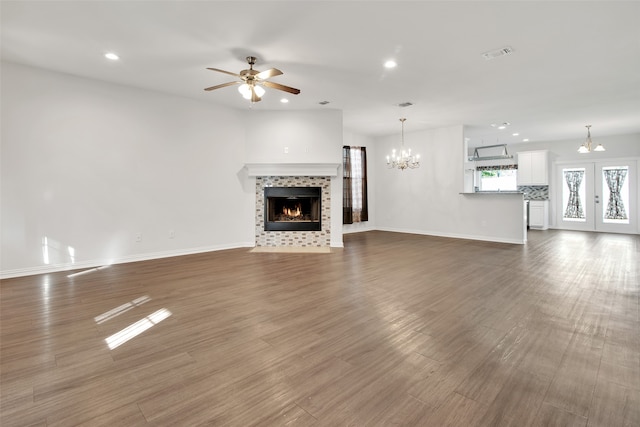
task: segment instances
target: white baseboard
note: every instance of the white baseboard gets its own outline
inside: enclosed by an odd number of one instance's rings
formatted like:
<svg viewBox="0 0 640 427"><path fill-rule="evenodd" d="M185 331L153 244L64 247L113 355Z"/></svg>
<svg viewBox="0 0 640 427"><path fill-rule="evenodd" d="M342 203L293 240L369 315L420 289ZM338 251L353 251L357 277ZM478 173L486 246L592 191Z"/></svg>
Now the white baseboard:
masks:
<svg viewBox="0 0 640 427"><path fill-rule="evenodd" d="M374 227L364 227L362 228L354 228L344 229L343 227L343 235L346 234L360 233L361 232L373 231L378 230Z"/></svg>
<svg viewBox="0 0 640 427"><path fill-rule="evenodd" d="M0 279L6 279L32 275L52 273L65 271L87 269L109 265L143 261L209 252L232 249L254 247L255 242L240 242L238 243L184 249L173 251L166 251L150 253L130 255L115 259L105 260L91 260L70 264L64 264L48 265L18 269L0 271Z"/></svg>
<svg viewBox="0 0 640 427"><path fill-rule="evenodd" d="M495 242L498 243L519 244L521 245L526 243L526 240L490 237L490 236L469 235L465 234L445 233L421 230L401 229L394 228L380 227L375 230L400 233L415 234L450 238L474 240Z"/></svg>

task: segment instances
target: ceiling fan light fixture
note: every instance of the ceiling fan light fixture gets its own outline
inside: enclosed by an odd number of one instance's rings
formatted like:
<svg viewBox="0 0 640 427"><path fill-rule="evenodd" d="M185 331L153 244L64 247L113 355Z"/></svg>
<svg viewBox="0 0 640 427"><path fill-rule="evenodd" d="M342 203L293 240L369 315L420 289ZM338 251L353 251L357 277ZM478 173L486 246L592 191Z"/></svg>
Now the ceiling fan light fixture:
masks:
<svg viewBox="0 0 640 427"><path fill-rule="evenodd" d="M237 73L215 68L207 67L208 70L219 72L237 77L241 81L233 81L208 87L203 90L210 91L239 84L238 90L241 95L252 103L259 102L266 91L263 86L270 88L279 90L296 95L300 93L301 90L266 80L283 74L280 70L273 68L261 72L252 68L257 59L254 57L246 57L247 61L249 65L249 69L242 70Z"/></svg>
<svg viewBox="0 0 640 427"><path fill-rule="evenodd" d="M249 85L245 83L241 85L238 88L239 93L246 99L251 99L251 90Z"/></svg>

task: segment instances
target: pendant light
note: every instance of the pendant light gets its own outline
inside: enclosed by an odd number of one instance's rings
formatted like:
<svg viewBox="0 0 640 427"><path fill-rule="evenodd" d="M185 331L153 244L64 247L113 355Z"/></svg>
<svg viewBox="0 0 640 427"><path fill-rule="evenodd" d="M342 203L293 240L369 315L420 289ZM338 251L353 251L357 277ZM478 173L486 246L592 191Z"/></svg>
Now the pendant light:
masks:
<svg viewBox="0 0 640 427"><path fill-rule="evenodd" d="M579 147L578 152L582 154L590 153L592 151L605 151L605 149L602 144L598 144L595 148L592 149L592 141L590 133L590 129L591 125L586 125L586 127L588 131L587 137L585 142Z"/></svg>

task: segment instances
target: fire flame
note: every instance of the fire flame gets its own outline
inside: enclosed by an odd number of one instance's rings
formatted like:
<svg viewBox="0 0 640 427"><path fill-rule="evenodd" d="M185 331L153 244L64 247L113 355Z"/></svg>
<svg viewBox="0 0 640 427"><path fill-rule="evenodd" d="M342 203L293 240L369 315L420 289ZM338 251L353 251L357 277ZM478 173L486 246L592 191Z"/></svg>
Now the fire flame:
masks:
<svg viewBox="0 0 640 427"><path fill-rule="evenodd" d="M291 209L287 207L283 207L283 214L288 216L291 217L298 217L302 215L302 209L300 204L297 204L294 209Z"/></svg>

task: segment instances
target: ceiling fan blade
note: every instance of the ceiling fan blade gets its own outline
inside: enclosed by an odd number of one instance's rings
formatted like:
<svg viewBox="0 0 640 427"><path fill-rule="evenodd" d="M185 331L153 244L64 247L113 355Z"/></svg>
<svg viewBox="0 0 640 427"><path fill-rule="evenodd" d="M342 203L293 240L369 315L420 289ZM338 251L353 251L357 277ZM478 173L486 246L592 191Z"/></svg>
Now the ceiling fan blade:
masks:
<svg viewBox="0 0 640 427"><path fill-rule="evenodd" d="M263 80L265 79L283 74L283 72L275 68L271 68L271 69L266 70L259 73L254 77L256 77Z"/></svg>
<svg viewBox="0 0 640 427"><path fill-rule="evenodd" d="M261 99L257 94L255 91L255 90L254 86L251 86L251 101L252 103L259 102Z"/></svg>
<svg viewBox="0 0 640 427"><path fill-rule="evenodd" d="M214 86L203 89L206 91L209 91L225 87L235 85L243 83L241 81L237 81L235 82L230 82Z"/></svg>
<svg viewBox="0 0 640 427"><path fill-rule="evenodd" d="M262 81L264 82L259 82L263 85L272 88L280 90L294 94L299 94L300 90L298 89L283 85L280 84L267 81Z"/></svg>
<svg viewBox="0 0 640 427"><path fill-rule="evenodd" d="M215 71L231 75L238 77L240 77L240 75L236 73L231 72L219 69L213 68L206 68L209 70Z"/></svg>

